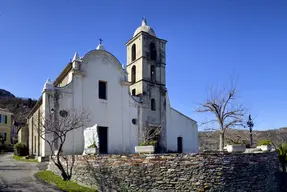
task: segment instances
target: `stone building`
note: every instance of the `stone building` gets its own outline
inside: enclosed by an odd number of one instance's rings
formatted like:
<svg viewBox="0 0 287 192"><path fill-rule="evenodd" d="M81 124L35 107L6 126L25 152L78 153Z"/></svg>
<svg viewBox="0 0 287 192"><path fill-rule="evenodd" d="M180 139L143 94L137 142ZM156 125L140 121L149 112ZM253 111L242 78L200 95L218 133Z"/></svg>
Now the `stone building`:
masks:
<svg viewBox="0 0 287 192"><path fill-rule="evenodd" d="M49 80L45 83L43 91L41 96L37 103L28 116L29 132L29 145L30 153L39 156L45 156L49 154L49 149L45 141L40 138L35 130L35 126L40 126L44 118L50 115L52 109L56 116L61 111L68 111L71 109L88 109L90 113L91 119L90 126L97 126L99 138L99 150L103 153L134 153L134 147L140 144L140 135L146 127L161 127L161 132L157 146L158 152L165 152L169 151L180 152L198 152L198 130L196 121L184 115L171 107L166 86L166 45L167 41L157 37L153 29L143 20L141 26L137 28L132 38L126 43L127 51L127 62L126 67L122 65L115 56L106 50L101 42L95 50L91 50L82 57L75 53L73 60L68 64L59 76L53 83ZM82 154L84 147L83 128L75 130L70 134L64 146L63 152L67 154ZM57 92L63 95L56 103L50 99Z"/></svg>
<svg viewBox="0 0 287 192"><path fill-rule="evenodd" d="M12 116L13 114L6 109L4 109L0 108L0 144L11 144L11 139L12 121Z"/></svg>

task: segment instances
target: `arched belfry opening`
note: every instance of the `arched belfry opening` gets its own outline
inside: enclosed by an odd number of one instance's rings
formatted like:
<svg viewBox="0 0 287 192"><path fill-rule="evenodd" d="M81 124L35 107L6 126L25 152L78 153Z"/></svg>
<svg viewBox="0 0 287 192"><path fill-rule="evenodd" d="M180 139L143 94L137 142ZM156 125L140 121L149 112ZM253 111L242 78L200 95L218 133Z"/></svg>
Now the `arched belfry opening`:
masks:
<svg viewBox="0 0 287 192"><path fill-rule="evenodd" d="M153 43L150 43L150 52L151 60L156 61L157 53L157 52L156 48L155 43L151 42Z"/></svg>
<svg viewBox="0 0 287 192"><path fill-rule="evenodd" d="M133 44L132 47L131 55L132 61L136 60L136 44Z"/></svg>

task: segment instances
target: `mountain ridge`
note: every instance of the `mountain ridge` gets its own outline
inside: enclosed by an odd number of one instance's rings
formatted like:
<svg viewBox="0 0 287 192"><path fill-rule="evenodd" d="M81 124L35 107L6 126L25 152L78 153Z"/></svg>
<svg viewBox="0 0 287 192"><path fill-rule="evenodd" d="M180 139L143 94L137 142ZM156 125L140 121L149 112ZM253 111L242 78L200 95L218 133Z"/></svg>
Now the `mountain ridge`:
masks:
<svg viewBox="0 0 287 192"><path fill-rule="evenodd" d="M26 118L28 114L35 104L38 101L30 98L23 98L15 96L15 95L8 91L0 88L0 108L6 109L10 111L10 112L14 114L13 116L13 120L24 123L26 122Z"/></svg>
<svg viewBox="0 0 287 192"><path fill-rule="evenodd" d="M281 141L287 139L287 127L282 127L277 129L263 130L256 130L252 131L253 139L255 144L262 140L267 139L272 141L275 142ZM199 131L198 133L199 145L199 150L202 151L214 151L218 150L219 146L219 131ZM250 144L250 134L249 129L227 129L225 133L225 144L231 144L233 140L234 141L239 141L248 144Z"/></svg>

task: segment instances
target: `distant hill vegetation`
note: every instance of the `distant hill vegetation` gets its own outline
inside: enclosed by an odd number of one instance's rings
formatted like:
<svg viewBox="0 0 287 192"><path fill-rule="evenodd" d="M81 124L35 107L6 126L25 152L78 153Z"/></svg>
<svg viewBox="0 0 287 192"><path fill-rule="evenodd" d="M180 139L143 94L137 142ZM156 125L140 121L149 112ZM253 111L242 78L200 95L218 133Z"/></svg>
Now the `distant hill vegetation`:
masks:
<svg viewBox="0 0 287 192"><path fill-rule="evenodd" d="M0 89L0 108L8 109L8 110L14 114L14 120L21 122L25 122L26 121L26 117L37 101L30 98L25 98L17 97L8 91L3 89Z"/></svg>
<svg viewBox="0 0 287 192"><path fill-rule="evenodd" d="M11 93L10 92L3 89L0 89L0 98L15 98L15 96Z"/></svg>
<svg viewBox="0 0 287 192"><path fill-rule="evenodd" d="M202 131L204 132L199 132L199 150L202 151L206 150L207 151L213 151L218 150L219 146L219 132L217 131ZM255 130L257 131L253 131L253 136L254 142L255 144L262 140L267 139L271 140L274 142L279 141L277 140L282 140L282 138L287 138L287 127L283 127L283 128L271 130L261 131ZM244 130L234 129L230 129L225 132L225 144L231 143L231 140L237 140L242 141L245 143L250 143L250 136L249 131L248 129Z"/></svg>

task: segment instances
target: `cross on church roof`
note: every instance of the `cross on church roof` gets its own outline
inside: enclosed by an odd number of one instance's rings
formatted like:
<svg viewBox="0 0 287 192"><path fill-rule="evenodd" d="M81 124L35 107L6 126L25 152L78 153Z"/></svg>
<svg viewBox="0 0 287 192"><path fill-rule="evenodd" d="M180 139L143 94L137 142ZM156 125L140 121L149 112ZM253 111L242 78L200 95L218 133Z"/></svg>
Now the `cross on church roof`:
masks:
<svg viewBox="0 0 287 192"><path fill-rule="evenodd" d="M100 37L99 42L100 40L100 44L102 44L103 41Z"/></svg>
<svg viewBox="0 0 287 192"><path fill-rule="evenodd" d="M146 24L147 23L146 18L147 17L143 17L142 19L142 23L143 22Z"/></svg>

